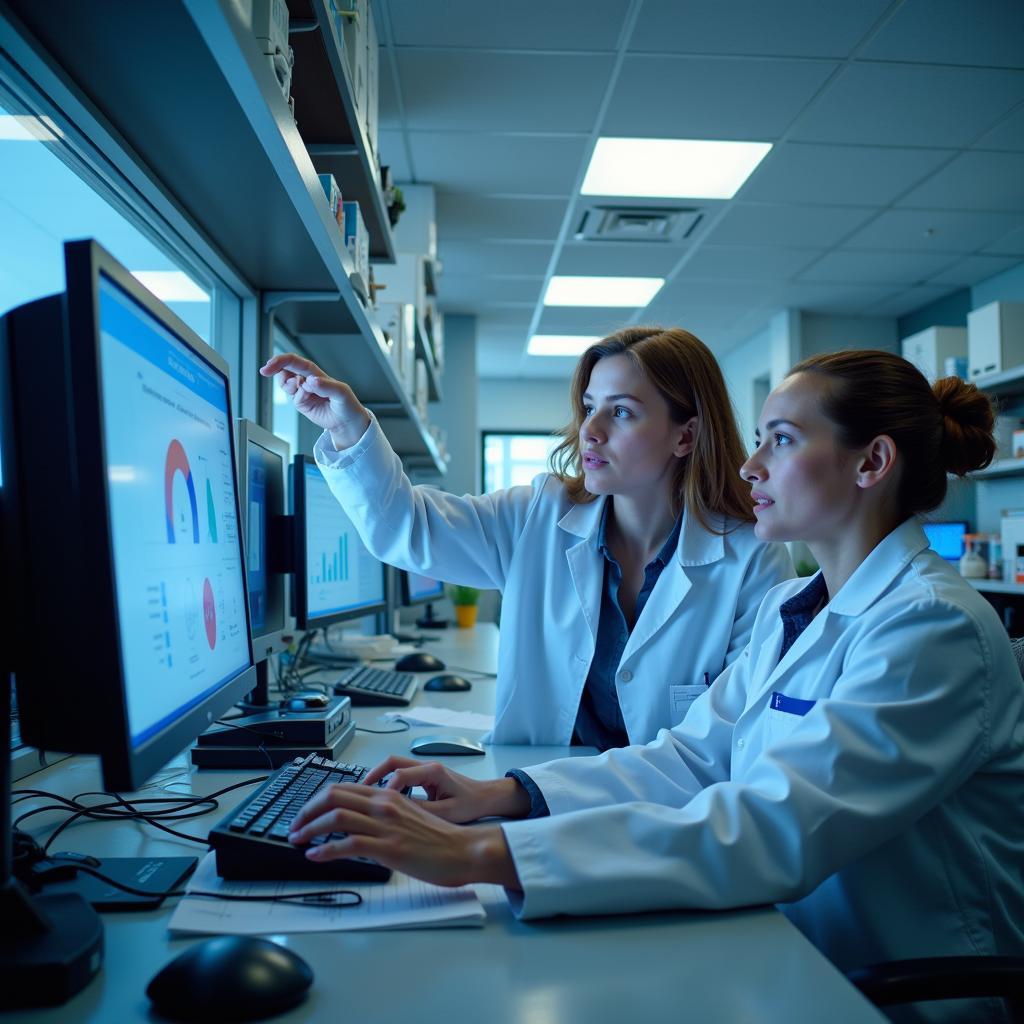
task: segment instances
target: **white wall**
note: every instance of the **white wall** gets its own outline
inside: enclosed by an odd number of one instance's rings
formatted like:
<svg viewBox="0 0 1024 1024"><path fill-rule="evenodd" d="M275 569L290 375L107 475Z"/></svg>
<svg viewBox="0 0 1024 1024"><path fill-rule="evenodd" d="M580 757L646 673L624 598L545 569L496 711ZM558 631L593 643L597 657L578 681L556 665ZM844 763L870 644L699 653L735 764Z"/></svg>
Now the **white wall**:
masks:
<svg viewBox="0 0 1024 1024"><path fill-rule="evenodd" d="M565 380L515 379L481 379L478 388L478 423L480 431L535 431L554 432L570 420L569 380Z"/></svg>

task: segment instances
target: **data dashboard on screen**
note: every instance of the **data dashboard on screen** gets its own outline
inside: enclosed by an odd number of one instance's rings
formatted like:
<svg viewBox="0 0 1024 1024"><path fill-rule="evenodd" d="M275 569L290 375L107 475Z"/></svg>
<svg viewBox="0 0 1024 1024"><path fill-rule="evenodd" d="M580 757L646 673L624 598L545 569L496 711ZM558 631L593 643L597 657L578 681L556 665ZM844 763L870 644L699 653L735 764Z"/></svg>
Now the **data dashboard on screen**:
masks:
<svg viewBox="0 0 1024 1024"><path fill-rule="evenodd" d="M385 601L385 587L383 566L365 547L350 520L334 496L315 463L303 461L305 490L306 584L308 599L308 618L315 619L379 605Z"/></svg>
<svg viewBox="0 0 1024 1024"><path fill-rule="evenodd" d="M129 725L133 745L137 746L249 664L248 627L226 380L109 278L99 277L101 379L108 496Z"/></svg>

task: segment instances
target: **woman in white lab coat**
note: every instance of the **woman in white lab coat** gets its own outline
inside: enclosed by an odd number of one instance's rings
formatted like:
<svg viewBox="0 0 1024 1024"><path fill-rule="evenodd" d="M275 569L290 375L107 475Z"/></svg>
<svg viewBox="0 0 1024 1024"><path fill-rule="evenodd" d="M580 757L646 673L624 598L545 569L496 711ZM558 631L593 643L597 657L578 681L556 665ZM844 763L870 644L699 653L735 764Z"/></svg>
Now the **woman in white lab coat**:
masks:
<svg viewBox="0 0 1024 1024"><path fill-rule="evenodd" d="M672 730L662 731L652 743L546 764L489 782L467 780L441 766L392 757L367 777L371 783L391 771L390 791L338 786L311 801L296 820L296 843L328 830L348 832L346 841L309 848L310 860L358 853L442 885L484 881L502 883L523 918L675 908L725 908L773 902L841 969L921 955L1021 954L1024 949L1023 813L1024 689L1006 634L993 610L927 543L916 514L935 508L945 495L947 471L960 475L988 464L994 452L991 405L973 386L951 377L930 387L914 366L889 353L859 351L812 358L797 366L764 405L758 447L741 472L752 483L758 535L765 540L804 539L822 568L814 578L780 584L762 602L749 645ZM452 824L490 815L528 819L464 830ZM395 788L424 785L432 802L406 801ZM979 1006L956 1019L1004 1019Z"/></svg>
<svg viewBox="0 0 1024 1024"><path fill-rule="evenodd" d="M687 706L745 647L760 600L771 587L794 574L785 546L761 543L754 537L749 499L736 473L744 456L721 372L710 351L688 331L628 327L585 351L571 384L572 417L557 454L558 473L539 475L532 484L477 497L458 497L430 487L412 486L377 423L346 384L326 378L313 363L293 355L274 356L260 372L278 377L298 409L325 430L314 449L320 469L372 554L386 563L449 582L503 591L493 742L609 747L647 741L682 718Z"/></svg>

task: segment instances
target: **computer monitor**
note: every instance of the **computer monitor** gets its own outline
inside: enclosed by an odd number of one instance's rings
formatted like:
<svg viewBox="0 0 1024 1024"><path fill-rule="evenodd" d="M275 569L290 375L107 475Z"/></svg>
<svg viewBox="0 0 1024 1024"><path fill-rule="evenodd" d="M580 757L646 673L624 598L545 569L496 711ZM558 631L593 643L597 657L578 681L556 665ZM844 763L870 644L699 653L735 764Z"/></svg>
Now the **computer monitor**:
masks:
<svg viewBox="0 0 1024 1024"><path fill-rule="evenodd" d="M444 583L409 571L401 571L402 602L404 606L408 607L426 604L437 600L441 600L445 595Z"/></svg>
<svg viewBox="0 0 1024 1024"><path fill-rule="evenodd" d="M295 565L293 609L297 626L303 629L322 628L339 621L354 619L386 610L385 566L367 550L350 520L333 494L314 460L304 455L297 455L292 464L292 504L295 535Z"/></svg>
<svg viewBox="0 0 1024 1024"><path fill-rule="evenodd" d="M935 521L921 523L932 549L943 558L951 562L958 562L964 552L964 538L968 528L967 521Z"/></svg>
<svg viewBox="0 0 1024 1024"><path fill-rule="evenodd" d="M254 657L258 663L284 648L286 629L286 584L291 568L287 554L287 474L291 456L288 443L248 419L241 418L236 421L236 454L239 472L239 498L249 600L250 620Z"/></svg>
<svg viewBox="0 0 1024 1024"><path fill-rule="evenodd" d="M3 533L9 579L18 582L1 647L15 669L21 730L26 741L40 748L99 754L106 788L134 790L255 685L240 531L227 364L94 241L65 244L66 291L21 306L0 318L0 405L5 419ZM10 773L5 759L0 778L0 917L11 924L0 965L0 985L12 1006L63 1002L88 982L102 961L102 922L77 892L31 895L11 874Z"/></svg>
<svg viewBox="0 0 1024 1024"><path fill-rule="evenodd" d="M7 437L5 483L17 524L21 559L15 655L21 730L26 742L43 749L99 754L106 788L135 789L255 686L238 508L228 365L94 241L65 245L66 293L24 305L6 315L4 332L10 359L13 438Z"/></svg>

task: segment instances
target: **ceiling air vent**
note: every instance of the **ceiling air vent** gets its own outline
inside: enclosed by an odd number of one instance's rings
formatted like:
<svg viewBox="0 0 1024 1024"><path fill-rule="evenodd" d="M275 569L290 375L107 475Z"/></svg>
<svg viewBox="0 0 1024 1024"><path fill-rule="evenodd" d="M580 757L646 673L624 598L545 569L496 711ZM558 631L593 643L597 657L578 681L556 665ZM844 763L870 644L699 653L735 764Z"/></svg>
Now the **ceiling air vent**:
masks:
<svg viewBox="0 0 1024 1024"><path fill-rule="evenodd" d="M664 242L677 242L685 238L692 232L702 216L702 212L694 208L651 208L596 206L585 209L575 235L576 240Z"/></svg>

